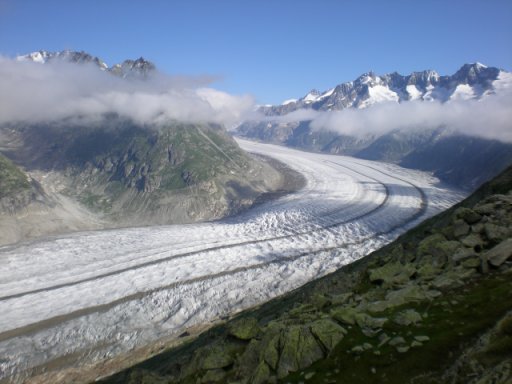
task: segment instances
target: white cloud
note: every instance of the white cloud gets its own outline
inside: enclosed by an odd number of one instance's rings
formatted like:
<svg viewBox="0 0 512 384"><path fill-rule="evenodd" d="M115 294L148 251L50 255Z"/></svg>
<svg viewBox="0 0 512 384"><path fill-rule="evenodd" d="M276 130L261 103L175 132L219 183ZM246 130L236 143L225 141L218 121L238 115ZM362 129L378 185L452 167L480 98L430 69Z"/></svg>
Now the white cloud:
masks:
<svg viewBox="0 0 512 384"><path fill-rule="evenodd" d="M280 117L263 117L262 120L275 121L286 123L304 120L310 120L313 130L327 130L347 135L361 137L370 134L379 136L394 130L417 130L435 128L443 126L454 132L512 143L512 91L504 90L498 94L490 95L478 100L440 102L414 101L399 103L392 102L379 104L363 109L355 109L349 108L344 110L327 112L308 109L299 110Z"/></svg>
<svg viewBox="0 0 512 384"><path fill-rule="evenodd" d="M253 108L254 102L250 96L234 96L205 87L212 79L207 77L172 77L157 73L146 81L121 79L100 70L93 65L79 65L63 62L51 62L44 65L30 62L22 62L7 58L0 57L0 123L13 122L27 122L31 123L77 117L93 119L101 118L105 113L116 113L142 124L163 123L170 120L177 120L187 122L210 122L230 126L242 119L245 113Z"/></svg>

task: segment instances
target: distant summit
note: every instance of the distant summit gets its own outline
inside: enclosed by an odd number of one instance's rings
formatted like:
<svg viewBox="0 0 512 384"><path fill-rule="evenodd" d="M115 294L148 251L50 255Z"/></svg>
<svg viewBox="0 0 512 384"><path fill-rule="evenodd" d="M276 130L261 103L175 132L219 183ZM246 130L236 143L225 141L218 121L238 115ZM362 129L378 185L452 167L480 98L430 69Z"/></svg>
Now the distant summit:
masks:
<svg viewBox="0 0 512 384"><path fill-rule="evenodd" d="M401 75L396 72L379 76L372 71L363 74L353 81L342 83L324 92L313 90L301 98L287 100L280 105L262 106L259 110L268 116L280 116L299 109L310 109L322 111L337 110L348 108L365 108L371 105L383 102L401 102L413 100L438 101L443 102L453 99L466 99L479 98L494 91L494 82L501 80L511 82L511 74L494 67L488 67L478 62L464 65L453 75L443 76L432 70L427 70L406 75Z"/></svg>
<svg viewBox="0 0 512 384"><path fill-rule="evenodd" d="M389 131L365 133L344 132L341 125L338 130L323 125L317 120L314 130L311 124L313 114L304 113L282 117L296 111L314 111L323 112L372 108L384 104L406 104L410 101L446 103L488 99L494 95L503 95L507 89L512 89L512 73L476 62L465 64L452 75L443 76L433 70L426 70L404 75L395 72L379 76L371 71L363 74L353 81L345 82L323 92L312 90L299 99L291 98L279 105L260 106L258 110L264 117L245 122L237 128L237 134L253 139L314 151L353 156L373 160L393 162L403 166L432 172L442 180L463 188L472 189L501 171L512 162L512 144L468 135L463 132L453 133L448 126L433 122L420 130L400 128L400 115L396 116L397 128ZM488 127L482 123L481 131L485 132Z"/></svg>
<svg viewBox="0 0 512 384"><path fill-rule="evenodd" d="M146 60L142 57L135 60L128 59L119 64L115 64L110 68L103 60L84 51L73 51L67 50L55 52L50 52L42 50L24 55L19 56L15 59L19 61L30 61L43 64L54 61L60 60L72 63L83 64L87 64L91 63L97 65L99 69L106 71L123 78L146 78L156 70L156 66L151 62Z"/></svg>

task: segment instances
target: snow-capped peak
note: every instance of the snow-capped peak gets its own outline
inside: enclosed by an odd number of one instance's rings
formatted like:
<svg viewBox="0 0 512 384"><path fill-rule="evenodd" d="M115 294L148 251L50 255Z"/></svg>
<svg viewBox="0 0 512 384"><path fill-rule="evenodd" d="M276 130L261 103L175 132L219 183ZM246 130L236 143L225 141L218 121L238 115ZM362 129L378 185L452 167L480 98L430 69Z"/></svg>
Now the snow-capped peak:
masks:
<svg viewBox="0 0 512 384"><path fill-rule="evenodd" d="M479 62L475 62L473 65L477 68L488 68L487 66Z"/></svg>

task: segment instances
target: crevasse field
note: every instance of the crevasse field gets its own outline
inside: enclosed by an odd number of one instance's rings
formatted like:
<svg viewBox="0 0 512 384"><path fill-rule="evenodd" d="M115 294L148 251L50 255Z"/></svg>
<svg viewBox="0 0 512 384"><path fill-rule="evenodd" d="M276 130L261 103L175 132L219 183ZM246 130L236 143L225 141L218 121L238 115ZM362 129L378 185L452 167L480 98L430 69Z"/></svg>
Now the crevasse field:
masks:
<svg viewBox="0 0 512 384"><path fill-rule="evenodd" d="M238 216L220 221L198 224L136 228L80 233L0 249L0 379L22 377L34 368L60 358L85 364L106 359L165 338L177 337L190 327L211 322L284 293L355 260L382 246L426 218L454 204L463 197L462 193L439 186L438 180L425 173L404 169L397 166L347 157L302 152L282 147L239 140L242 149L276 158L304 175L308 184L300 191L261 205Z"/></svg>

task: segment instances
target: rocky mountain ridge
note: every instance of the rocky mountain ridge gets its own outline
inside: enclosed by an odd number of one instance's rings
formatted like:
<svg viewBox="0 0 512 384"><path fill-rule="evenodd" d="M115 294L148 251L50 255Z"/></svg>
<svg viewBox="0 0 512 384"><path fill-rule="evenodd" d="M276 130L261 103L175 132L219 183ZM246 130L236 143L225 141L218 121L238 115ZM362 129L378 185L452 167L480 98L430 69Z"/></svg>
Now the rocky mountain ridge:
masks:
<svg viewBox="0 0 512 384"><path fill-rule="evenodd" d="M417 72L405 76L395 73L379 76L372 72L363 74L354 81L343 83L323 93L314 90L298 100L289 100L281 105L263 106L258 109L263 117L242 123L236 130L237 135L267 142L276 143L307 150L359 157L366 159L393 162L409 168L431 171L442 180L458 187L471 190L500 172L512 163L512 144L468 135L462 132L453 132L449 126L434 123L423 128L386 130L382 133L349 134L337 132L316 122L316 127L312 127L312 118L305 117L308 111L325 114L338 111L356 109L370 109L382 104L393 103L405 105L410 102L436 102L446 105L452 102L468 102L490 98L503 93L512 86L512 73L478 63L463 65L455 74L443 76L432 70ZM302 110L305 114L292 115ZM395 112L400 121L399 111ZM489 129L483 125L482 130Z"/></svg>
<svg viewBox="0 0 512 384"><path fill-rule="evenodd" d="M379 76L373 72L364 73L354 81L342 83L322 93L316 90L311 90L308 94L297 100L292 99L280 105L270 106L263 106L259 109L265 116L281 116L300 109L311 109L321 111L341 110L347 108L365 108L377 103L393 101L394 102L404 102L414 100L430 101L435 100L443 102L455 99L481 98L495 91L496 82L508 82L511 74L507 72L494 67L488 67L480 63L473 63L463 65L455 74L442 76L433 70L414 72L409 75L401 75L396 72Z"/></svg>
<svg viewBox="0 0 512 384"><path fill-rule="evenodd" d="M78 64L94 64L101 70L103 70L123 78L147 78L152 72L156 70L156 66L151 62L146 60L142 57L135 60L127 59L121 63L115 64L109 67L103 60L84 51L76 51L66 50L53 52L49 52L44 50L42 50L23 55L17 56L17 61L31 61L37 63L43 64L51 62L60 61Z"/></svg>

